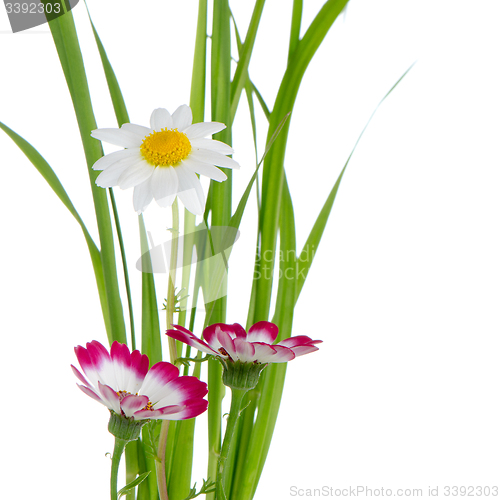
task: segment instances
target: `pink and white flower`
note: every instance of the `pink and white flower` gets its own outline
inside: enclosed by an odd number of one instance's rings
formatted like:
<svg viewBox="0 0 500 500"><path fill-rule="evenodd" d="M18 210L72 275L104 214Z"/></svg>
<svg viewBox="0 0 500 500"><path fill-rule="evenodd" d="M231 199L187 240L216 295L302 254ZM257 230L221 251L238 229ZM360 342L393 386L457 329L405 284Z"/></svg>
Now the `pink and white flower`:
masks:
<svg viewBox="0 0 500 500"><path fill-rule="evenodd" d="M115 341L112 345L110 352L96 340L86 344L86 348L77 345L75 352L85 376L71 364L73 371L82 384L77 384L83 392L118 414L135 420L156 419L178 420L196 417L207 409L208 403L204 398L208 391L206 384L194 376L179 376L178 368L167 362L159 362L149 369L149 358L135 349L131 354L126 345Z"/></svg>
<svg viewBox="0 0 500 500"><path fill-rule="evenodd" d="M232 325L219 323L207 327L203 333L204 341L196 337L188 330L182 326L174 325L175 329L166 330L167 335L175 339L183 342L201 351L225 360L264 364L271 363L287 362L299 356L318 350L315 344L321 343L321 340L313 340L306 336L299 336L288 338L274 344L278 334L278 328L275 324L265 321L260 321L252 326L247 333L243 327L237 323Z"/></svg>

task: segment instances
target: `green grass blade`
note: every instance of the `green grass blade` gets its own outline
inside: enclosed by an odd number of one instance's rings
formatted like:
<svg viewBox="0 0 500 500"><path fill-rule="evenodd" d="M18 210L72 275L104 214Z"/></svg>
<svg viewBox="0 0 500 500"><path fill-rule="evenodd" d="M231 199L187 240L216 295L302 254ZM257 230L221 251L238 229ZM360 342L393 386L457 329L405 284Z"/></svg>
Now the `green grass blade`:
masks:
<svg viewBox="0 0 500 500"><path fill-rule="evenodd" d="M231 50L230 13L228 0L214 0L213 9L213 18L211 64L211 98L212 120L226 124L227 128L215 135L216 139L231 145L230 89L231 83ZM221 405L225 391L222 382L221 365L216 361L209 361L208 370L209 399L208 420L208 438L209 444L207 477L216 478L216 467L221 446L221 422L222 418ZM225 182L220 183L211 181L210 192L211 190L210 202L207 206L206 213L211 209L211 226L226 226L231 216L232 180L232 170L222 168L228 177ZM211 304L207 304L207 310L212 310L210 319L206 318L205 322L225 322L226 312L226 297L222 297ZM206 498L213 500L215 493L209 493Z"/></svg>
<svg viewBox="0 0 500 500"><path fill-rule="evenodd" d="M239 58L231 86L230 103L231 103L230 114L232 123L234 119L242 91L248 78L248 68L262 14L265 2L265 0L257 0L255 4L245 40L239 51Z"/></svg>
<svg viewBox="0 0 500 500"><path fill-rule="evenodd" d="M141 352L147 355L151 366L162 360L161 337L158 310L158 306L155 288L153 272L145 272L149 270L153 271L143 215L138 216L139 222L139 227L141 251L142 287L142 337Z"/></svg>
<svg viewBox="0 0 500 500"><path fill-rule="evenodd" d="M69 89L76 115L87 163L96 216L101 247L101 258L111 329L108 339L110 343L115 340L126 344L125 325L118 284L112 228L106 191L95 185L97 173L92 170L92 166L102 155L101 143L90 136L91 131L97 128L93 111L82 57L74 23L72 11L50 21L49 25Z"/></svg>
<svg viewBox="0 0 500 500"><path fill-rule="evenodd" d="M207 37L207 17L208 11L207 0L199 0L197 25L192 75L190 100L190 104L193 114L193 123L204 121L205 100L206 78Z"/></svg>
<svg viewBox="0 0 500 500"><path fill-rule="evenodd" d="M7 134L26 156L43 177L54 192L73 216L81 227L83 233L88 247L94 271L105 326L108 337L112 335L107 298L105 290L104 280L100 253L85 225L72 203L64 188L52 168L33 146L7 126L0 122L0 128Z"/></svg>
<svg viewBox="0 0 500 500"><path fill-rule="evenodd" d="M88 10L88 6L86 5L89 18L102 63L112 102L118 124L121 128L121 124L130 122L122 93L115 74L99 36L96 30Z"/></svg>
<svg viewBox="0 0 500 500"><path fill-rule="evenodd" d="M242 431L245 442L241 442L236 470L234 476L233 492L238 495L238 500L250 500L254 494L267 456L277 417L283 389L286 371L286 364L270 364L262 374L256 390L259 403L244 410L250 411L246 418ZM279 340L290 336L292 326L295 297L295 280L287 278L290 275L294 276L296 269L295 249L296 245L294 214L291 199L285 177L280 212L280 253L283 257L280 261L280 276L276 306L276 313L272 321L279 326ZM254 423L251 412L256 410L255 406L259 409Z"/></svg>
<svg viewBox="0 0 500 500"><path fill-rule="evenodd" d="M300 33L302 18L303 4L303 0L294 0L293 2L292 17L289 46L289 57L288 62L290 63L293 54L299 42L300 37Z"/></svg>
<svg viewBox="0 0 500 500"><path fill-rule="evenodd" d="M257 258L260 259L259 267L261 278L257 281L256 288L255 310L252 322L268 319L269 315L274 265L274 258L268 259L261 259L262 255L275 255L281 197L284 174L283 168L289 124L287 123L264 163L262 193L262 207L260 212L261 250ZM271 114L269 131L274 130L281 119L293 110L294 103L304 74L312 58L335 20L348 0L328 0L317 15L309 27L302 40L298 43L284 76ZM261 221L266 221L265 226Z"/></svg>
<svg viewBox="0 0 500 500"><path fill-rule="evenodd" d="M363 135L378 109L385 100L403 79L413 67L415 63L413 63L403 74L379 102L364 127L357 139L336 182L322 208L307 239L297 263L297 280L296 301L302 289L306 278L313 261L315 252L319 245L335 200L340 184L346 169Z"/></svg>

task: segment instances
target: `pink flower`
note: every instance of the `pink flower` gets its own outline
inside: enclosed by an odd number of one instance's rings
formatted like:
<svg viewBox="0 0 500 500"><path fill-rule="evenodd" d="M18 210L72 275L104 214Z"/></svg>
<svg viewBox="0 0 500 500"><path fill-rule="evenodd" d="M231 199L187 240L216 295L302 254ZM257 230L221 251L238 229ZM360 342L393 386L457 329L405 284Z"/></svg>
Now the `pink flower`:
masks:
<svg viewBox="0 0 500 500"><path fill-rule="evenodd" d="M167 362L158 362L149 370L149 358L136 350L131 353L125 344L114 342L109 353L105 347L96 340L86 344L86 348L78 346L74 349L79 363L90 383L86 379L78 369L71 365L74 373L83 385L77 384L83 392L119 415L137 420L156 419L181 420L196 417L207 409L208 403L204 398L208 391L205 383L193 376L179 376L178 368Z"/></svg>
<svg viewBox="0 0 500 500"><path fill-rule="evenodd" d="M224 360L228 359L235 361L266 364L290 361L296 357L318 350L315 344L323 342L319 340L313 340L306 336L291 337L274 344L278 334L278 328L275 324L265 321L260 321L252 326L247 333L242 326L236 323L232 325L218 323L207 327L203 333L204 341L196 337L188 330L181 326L173 325L175 329L167 330L167 335L208 354L216 356Z"/></svg>

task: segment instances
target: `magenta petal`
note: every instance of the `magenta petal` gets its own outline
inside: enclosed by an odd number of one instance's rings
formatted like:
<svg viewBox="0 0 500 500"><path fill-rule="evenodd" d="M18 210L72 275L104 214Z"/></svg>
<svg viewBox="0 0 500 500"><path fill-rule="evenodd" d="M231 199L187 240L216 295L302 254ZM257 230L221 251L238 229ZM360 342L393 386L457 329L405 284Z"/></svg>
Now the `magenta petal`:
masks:
<svg viewBox="0 0 500 500"><path fill-rule="evenodd" d="M97 370L99 370L105 362L110 360L110 356L107 350L102 344L97 341L93 341L86 344L88 354L92 363Z"/></svg>
<svg viewBox="0 0 500 500"><path fill-rule="evenodd" d="M236 359L236 352L233 339L230 335L227 330L217 327L216 330L216 338L222 347L233 360ZM224 355L222 351L218 351L223 355Z"/></svg>
<svg viewBox="0 0 500 500"><path fill-rule="evenodd" d="M170 363L161 361L155 364L147 374L144 380L140 393L146 395L153 404L163 397L166 392L168 392L171 383L179 377L179 369Z"/></svg>
<svg viewBox="0 0 500 500"><path fill-rule="evenodd" d="M139 419L166 419L170 420L169 415L178 413L184 410L184 406L173 405L173 406L164 407L159 409L149 410L140 410L134 413L134 418Z"/></svg>
<svg viewBox="0 0 500 500"><path fill-rule="evenodd" d="M200 339L195 336L188 330L184 328L177 325L173 325L176 329L171 329L167 330L166 334L171 337L182 342L194 347L199 350L208 354L215 355L219 354L210 347L210 346Z"/></svg>
<svg viewBox="0 0 500 500"><path fill-rule="evenodd" d="M173 405L182 405L185 401L197 398L203 398L208 392L207 384L201 381L197 378L193 376L182 376L173 381L166 387L162 398L157 400L154 402L156 407L161 407Z"/></svg>
<svg viewBox="0 0 500 500"><path fill-rule="evenodd" d="M208 406L208 401L204 399L194 399L185 402L182 410L177 413L170 413L168 418L171 420L181 420L186 419L193 418L198 416L206 410Z"/></svg>
<svg viewBox="0 0 500 500"><path fill-rule="evenodd" d="M291 360L295 358L296 354L295 351L284 346L278 345L273 345L273 347L276 351L276 352L272 359L272 362L286 362Z"/></svg>
<svg viewBox="0 0 500 500"><path fill-rule="evenodd" d="M94 370L94 367L87 351L84 347L80 346L76 346L74 349L76 355L79 363L86 374L88 370Z"/></svg>
<svg viewBox="0 0 500 500"><path fill-rule="evenodd" d="M77 384L78 386L84 393L100 403L106 406L107 406L105 402L100 398L98 394L95 392L89 387Z"/></svg>
<svg viewBox="0 0 500 500"><path fill-rule="evenodd" d="M295 354L296 357L299 356L313 352L318 350L319 348L313 345L307 345L303 346L298 346L291 348Z"/></svg>
<svg viewBox="0 0 500 500"><path fill-rule="evenodd" d="M176 393L177 400L176 404L195 398L203 398L208 392L207 383L200 381L197 377L191 376L181 376L169 384L169 389L171 393ZM167 399L171 399L170 395Z"/></svg>
<svg viewBox="0 0 500 500"><path fill-rule="evenodd" d="M247 332L245 330L240 324L236 323L230 326L232 327L234 334L233 338L242 338L248 340L247 336Z"/></svg>
<svg viewBox="0 0 500 500"><path fill-rule="evenodd" d="M99 391L106 406L114 411L118 414L121 414L120 402L118 394L110 387L99 382L98 383Z"/></svg>
<svg viewBox="0 0 500 500"><path fill-rule="evenodd" d="M131 355L130 369L133 375L134 383L128 390L132 393L138 392L148 372L149 368L149 360L147 355L141 354L139 350L134 350Z"/></svg>
<svg viewBox="0 0 500 500"><path fill-rule="evenodd" d="M271 345L260 343L252 343L255 347L256 351L256 357L258 362L263 363L271 363L286 362L291 360L295 358L295 353L290 349L286 347L278 345ZM271 353L268 348L272 349Z"/></svg>
<svg viewBox="0 0 500 500"><path fill-rule="evenodd" d="M203 337L207 342L210 346L214 347L213 344L217 344L218 332L223 331L232 339L237 337L246 338L247 335L245 331L242 326L237 323L231 325L223 323L216 323L211 325L206 328L203 333Z"/></svg>
<svg viewBox="0 0 500 500"><path fill-rule="evenodd" d="M89 383L77 368L72 365L71 366L73 372L78 379L86 386L90 387L90 385Z"/></svg>
<svg viewBox="0 0 500 500"><path fill-rule="evenodd" d="M278 327L274 324L270 322L266 321L260 321L252 326L249 330L247 336L247 340L250 342L262 342L270 344L274 342L277 337L278 333Z"/></svg>
<svg viewBox="0 0 500 500"><path fill-rule="evenodd" d="M255 347L250 343L243 339L238 337L234 339L233 343L234 343L235 350L237 359L243 362L249 362L254 361L256 358L257 360Z"/></svg>
<svg viewBox="0 0 500 500"><path fill-rule="evenodd" d="M111 359L116 363L114 364L119 364L128 367L130 366L130 352L126 344L124 344L114 341L111 347L110 353Z"/></svg>
<svg viewBox="0 0 500 500"><path fill-rule="evenodd" d="M157 410L153 410L152 414L150 418L161 418L171 420L182 420L196 417L205 411L208 406L208 400L196 398L187 401L182 405L172 405L161 408Z"/></svg>
<svg viewBox="0 0 500 500"><path fill-rule="evenodd" d="M256 342L252 344L255 350L255 358L258 362L263 364L268 363L273 361L273 357L276 353L276 349L272 346L266 343Z"/></svg>
<svg viewBox="0 0 500 500"><path fill-rule="evenodd" d="M310 337L302 335L303 336L298 336L292 337L282 340L277 344L282 345L283 345L290 348L299 345L308 345L312 344L313 345L317 343L322 343L322 341L321 340L317 340L313 341Z"/></svg>
<svg viewBox="0 0 500 500"><path fill-rule="evenodd" d="M285 346L293 350L296 356L300 356L318 350L318 348L314 345L323 342L320 340L313 340L306 336L298 336L281 340L277 345Z"/></svg>
<svg viewBox="0 0 500 500"><path fill-rule="evenodd" d="M149 401L148 396L140 396L131 394L126 396L121 402L121 407L126 416L129 417L133 416L136 411L141 409L145 407Z"/></svg>

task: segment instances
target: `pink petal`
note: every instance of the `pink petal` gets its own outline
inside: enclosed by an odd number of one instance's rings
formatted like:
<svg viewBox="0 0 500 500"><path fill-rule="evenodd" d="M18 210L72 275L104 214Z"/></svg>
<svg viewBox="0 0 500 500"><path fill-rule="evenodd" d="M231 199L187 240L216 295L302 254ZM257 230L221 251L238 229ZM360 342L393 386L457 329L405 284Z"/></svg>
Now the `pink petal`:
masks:
<svg viewBox="0 0 500 500"><path fill-rule="evenodd" d="M294 352L296 356L300 356L318 350L318 348L314 345L323 342L320 340L313 340L307 336L298 336L281 340L277 345L285 346L289 348Z"/></svg>
<svg viewBox="0 0 500 500"><path fill-rule="evenodd" d="M243 362L251 362L257 359L255 347L252 344L241 338L237 338L233 340L237 359Z"/></svg>
<svg viewBox="0 0 500 500"><path fill-rule="evenodd" d="M295 358L297 356L296 355L295 351L288 348L284 346L276 345L271 346L276 350L276 352L272 358L271 362L287 362Z"/></svg>
<svg viewBox="0 0 500 500"><path fill-rule="evenodd" d="M72 370L75 375L85 386L90 387L90 385L89 383L77 368L72 365L71 366Z"/></svg>
<svg viewBox="0 0 500 500"><path fill-rule="evenodd" d="M135 411L139 410L145 407L149 401L148 396L140 396L131 394L126 396L121 402L121 407L123 411L127 417L132 417Z"/></svg>
<svg viewBox="0 0 500 500"><path fill-rule="evenodd" d="M291 348L295 354L296 357L299 356L313 352L319 350L319 348L313 345L310 345L306 346L299 346Z"/></svg>
<svg viewBox="0 0 500 500"><path fill-rule="evenodd" d="M258 361L262 363L267 363L286 362L291 360L295 358L294 352L290 349L286 347L278 345L271 345L260 343L254 343L256 350L256 356ZM265 351L266 346L272 348L273 352L271 353Z"/></svg>
<svg viewBox="0 0 500 500"><path fill-rule="evenodd" d="M134 418L139 420L146 419L166 419L170 420L169 415L174 414L180 412L184 410L184 406L170 406L162 408L151 410L140 410L134 413Z"/></svg>
<svg viewBox="0 0 500 500"><path fill-rule="evenodd" d="M182 376L168 384L161 399L155 401L155 406L161 407L166 406L184 404L185 401L197 398L203 398L208 392L207 384L201 381L197 378L193 376Z"/></svg>
<svg viewBox="0 0 500 500"><path fill-rule="evenodd" d="M278 327L274 324L270 322L264 321L260 321L252 326L249 330L247 336L247 340L250 342L264 342L270 344L274 342L277 337L278 333Z"/></svg>
<svg viewBox="0 0 500 500"><path fill-rule="evenodd" d="M166 334L171 337L182 342L187 344L205 353L215 355L220 355L215 351L206 343L192 334L189 330L177 325L172 325L177 329L173 329L167 330Z"/></svg>
<svg viewBox="0 0 500 500"><path fill-rule="evenodd" d="M119 397L117 393L113 389L107 385L101 384L101 382L98 382L99 391L106 406L114 411L118 414L121 414L121 410Z"/></svg>
<svg viewBox="0 0 500 500"><path fill-rule="evenodd" d="M267 363L272 362L273 358L276 352L275 347L268 344L256 342L257 343L252 343L255 351L255 360L261 363Z"/></svg>
<svg viewBox="0 0 500 500"><path fill-rule="evenodd" d="M303 336L297 336L288 338L280 341L278 344L287 346L288 347L293 347L299 345L307 345L319 343L323 342L320 340L313 341L310 337L301 335Z"/></svg>
<svg viewBox="0 0 500 500"><path fill-rule="evenodd" d="M227 329L223 329L218 326L215 331L217 339L221 346L233 360L236 359L236 352L233 339ZM220 349L219 351L223 356L224 354Z"/></svg>
<svg viewBox="0 0 500 500"><path fill-rule="evenodd" d="M130 352L127 345L114 341L111 347L110 351L110 355L113 362L113 367L117 383L117 388L120 390L126 390L126 384L128 380L129 371L130 363Z"/></svg>
<svg viewBox="0 0 500 500"><path fill-rule="evenodd" d="M176 412L171 412L167 415L169 420L181 420L186 419L193 418L198 416L206 410L208 406L208 401L204 399L194 399L185 402L183 407L181 407L182 409Z"/></svg>
<svg viewBox="0 0 500 500"><path fill-rule="evenodd" d="M167 387L170 387L170 383L179 377L179 369L170 363L162 361L155 364L147 374L145 378L144 382L140 391L142 395L146 395L153 404L163 397Z"/></svg>
<svg viewBox="0 0 500 500"><path fill-rule="evenodd" d="M84 386L77 384L78 386L84 393L100 403L106 406L107 406L105 402L101 399L97 393L89 387Z"/></svg>
<svg viewBox="0 0 500 500"><path fill-rule="evenodd" d="M231 339L239 337L245 339L246 337L246 333L242 326L236 323L232 325L221 323L217 323L209 326L204 330L203 335L209 345L221 356L220 347L224 347L221 342L219 338L219 332L224 332L225 335ZM232 344L229 348L233 349Z"/></svg>

